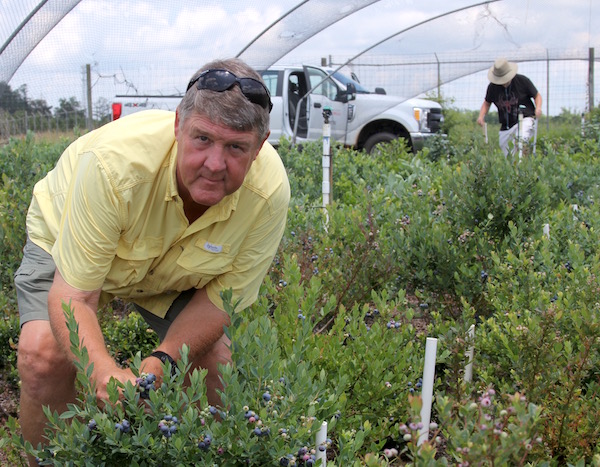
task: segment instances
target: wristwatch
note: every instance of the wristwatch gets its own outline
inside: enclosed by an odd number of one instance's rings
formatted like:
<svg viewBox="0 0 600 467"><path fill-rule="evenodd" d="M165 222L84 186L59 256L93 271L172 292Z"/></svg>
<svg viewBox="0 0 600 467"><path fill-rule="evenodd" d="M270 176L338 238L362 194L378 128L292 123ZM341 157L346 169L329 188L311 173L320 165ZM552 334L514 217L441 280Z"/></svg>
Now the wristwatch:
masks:
<svg viewBox="0 0 600 467"><path fill-rule="evenodd" d="M164 363L169 362L171 365L171 376L175 376L177 370L177 366L175 361L170 355L165 352L157 350L151 353L150 356L157 358L164 364Z"/></svg>

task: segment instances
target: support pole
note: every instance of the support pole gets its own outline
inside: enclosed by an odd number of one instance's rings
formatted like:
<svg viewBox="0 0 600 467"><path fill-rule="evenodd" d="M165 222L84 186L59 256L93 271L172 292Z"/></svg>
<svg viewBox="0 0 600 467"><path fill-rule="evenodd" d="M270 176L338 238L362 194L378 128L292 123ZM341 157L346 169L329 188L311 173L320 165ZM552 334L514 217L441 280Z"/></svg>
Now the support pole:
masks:
<svg viewBox="0 0 600 467"><path fill-rule="evenodd" d="M86 83L87 105L87 127L88 131L93 130L93 123L92 102L92 97L91 74L91 68L90 64L86 64Z"/></svg>
<svg viewBox="0 0 600 467"><path fill-rule="evenodd" d="M588 87L589 91L588 93L589 97L589 101L588 106L590 113L594 107L594 70L595 50L592 46L589 49L588 76Z"/></svg>
<svg viewBox="0 0 600 467"><path fill-rule="evenodd" d="M330 187L331 173L331 164L330 147L331 129L329 120L332 113L331 108L327 107L324 107L323 112L324 123L323 124L323 148L322 167L323 171L322 188L323 208L327 207L330 203L331 185Z"/></svg>
<svg viewBox="0 0 600 467"><path fill-rule="evenodd" d="M517 137L518 153L519 161L521 161L523 152L523 111L519 108L518 121Z"/></svg>
<svg viewBox="0 0 600 467"><path fill-rule="evenodd" d="M467 335L468 339L471 343L466 353L467 360L467 364L465 367L465 374L464 378L465 382L469 383L472 381L473 371L474 347L473 341L474 339L475 326L474 324L470 326Z"/></svg>
<svg viewBox="0 0 600 467"><path fill-rule="evenodd" d="M327 459L326 453L327 433L327 423L328 422L324 421L316 435L316 452L315 457L317 466L321 465L324 467L326 467ZM321 461L321 464L318 463Z"/></svg>
<svg viewBox="0 0 600 467"><path fill-rule="evenodd" d="M422 393L422 406L420 416L422 425L417 443L417 446L419 446L428 439L431 414L431 410L433 397L433 389L435 373L435 367L437 347L437 338L427 338L426 345L424 371L423 370Z"/></svg>

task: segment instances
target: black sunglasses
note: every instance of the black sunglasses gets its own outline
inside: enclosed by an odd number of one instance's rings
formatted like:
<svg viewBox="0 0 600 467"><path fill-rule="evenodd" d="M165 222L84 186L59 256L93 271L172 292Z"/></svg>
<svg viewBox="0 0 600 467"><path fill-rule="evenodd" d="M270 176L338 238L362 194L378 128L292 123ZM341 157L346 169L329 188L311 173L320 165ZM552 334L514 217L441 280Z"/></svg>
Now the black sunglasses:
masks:
<svg viewBox="0 0 600 467"><path fill-rule="evenodd" d="M251 102L271 111L273 105L271 101L268 89L259 81L253 78L243 77L245 78L239 78L231 72L223 69L211 69L202 72L199 76L191 80L187 87L186 92L196 83L196 89L201 90L205 89L218 92L223 92L230 89L237 83L243 95Z"/></svg>

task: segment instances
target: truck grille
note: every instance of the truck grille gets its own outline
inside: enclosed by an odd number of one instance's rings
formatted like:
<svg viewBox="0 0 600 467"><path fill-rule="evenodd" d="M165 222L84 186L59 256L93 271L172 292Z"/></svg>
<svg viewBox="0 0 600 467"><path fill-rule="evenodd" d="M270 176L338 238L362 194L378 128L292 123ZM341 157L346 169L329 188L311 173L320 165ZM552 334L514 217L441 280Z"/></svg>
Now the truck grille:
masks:
<svg viewBox="0 0 600 467"><path fill-rule="evenodd" d="M427 124L429 128L432 133L440 132L444 120L442 110L437 108L433 108L428 112L427 119Z"/></svg>

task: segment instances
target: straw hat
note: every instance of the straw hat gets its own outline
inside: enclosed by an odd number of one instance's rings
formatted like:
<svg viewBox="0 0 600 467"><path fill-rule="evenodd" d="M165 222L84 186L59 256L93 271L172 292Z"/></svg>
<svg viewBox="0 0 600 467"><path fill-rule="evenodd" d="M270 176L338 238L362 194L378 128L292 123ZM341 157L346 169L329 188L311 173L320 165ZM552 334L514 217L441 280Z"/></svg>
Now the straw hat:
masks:
<svg viewBox="0 0 600 467"><path fill-rule="evenodd" d="M506 58L499 58L495 60L495 61L493 66L489 69L488 74L488 78L491 83L499 85L503 85L507 83L514 78L517 72L518 67L516 63L508 62Z"/></svg>

